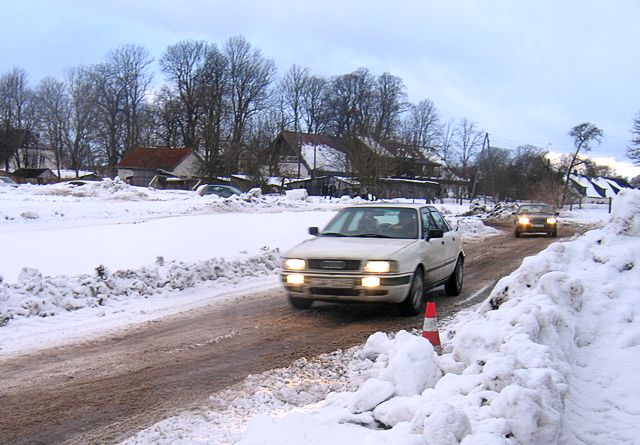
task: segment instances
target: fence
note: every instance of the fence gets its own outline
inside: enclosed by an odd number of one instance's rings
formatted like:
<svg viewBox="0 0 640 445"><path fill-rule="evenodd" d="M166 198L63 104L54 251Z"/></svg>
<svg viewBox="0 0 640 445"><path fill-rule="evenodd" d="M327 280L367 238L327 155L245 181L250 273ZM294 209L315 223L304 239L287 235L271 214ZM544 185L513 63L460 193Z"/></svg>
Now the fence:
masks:
<svg viewBox="0 0 640 445"><path fill-rule="evenodd" d="M563 208L568 210L579 209L596 209L605 210L609 213L611 213L613 198L609 196L608 198L598 199L583 199L581 198L577 200L564 205Z"/></svg>

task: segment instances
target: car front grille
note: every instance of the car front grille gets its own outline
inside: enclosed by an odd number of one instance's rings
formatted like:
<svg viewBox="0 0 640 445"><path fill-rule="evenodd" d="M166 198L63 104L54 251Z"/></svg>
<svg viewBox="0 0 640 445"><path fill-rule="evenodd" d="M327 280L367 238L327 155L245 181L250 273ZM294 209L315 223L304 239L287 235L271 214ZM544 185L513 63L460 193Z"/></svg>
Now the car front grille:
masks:
<svg viewBox="0 0 640 445"><path fill-rule="evenodd" d="M531 217L530 215L530 224L545 224L547 220L547 217Z"/></svg>
<svg viewBox="0 0 640 445"><path fill-rule="evenodd" d="M351 271L356 271L360 270L361 266L361 260L325 259L308 259L308 269L313 270L320 270Z"/></svg>

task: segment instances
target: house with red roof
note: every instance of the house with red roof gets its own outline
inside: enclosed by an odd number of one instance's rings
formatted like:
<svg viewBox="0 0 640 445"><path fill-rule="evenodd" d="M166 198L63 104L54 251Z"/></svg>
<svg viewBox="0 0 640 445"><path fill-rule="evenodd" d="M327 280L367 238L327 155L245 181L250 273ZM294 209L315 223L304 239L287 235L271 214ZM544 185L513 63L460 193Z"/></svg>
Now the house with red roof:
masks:
<svg viewBox="0 0 640 445"><path fill-rule="evenodd" d="M172 175L179 178L189 179L199 176L202 160L200 156L191 148L177 148L155 147L151 148L141 147L133 150L128 154L123 157L117 168L117 174L120 179L132 185L139 186L148 186L157 175Z"/></svg>

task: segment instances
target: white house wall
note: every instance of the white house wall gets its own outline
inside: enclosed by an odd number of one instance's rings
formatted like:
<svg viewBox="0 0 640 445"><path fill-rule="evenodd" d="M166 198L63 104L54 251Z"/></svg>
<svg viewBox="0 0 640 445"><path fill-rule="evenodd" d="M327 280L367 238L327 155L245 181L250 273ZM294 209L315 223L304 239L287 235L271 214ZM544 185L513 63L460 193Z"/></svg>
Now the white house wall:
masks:
<svg viewBox="0 0 640 445"><path fill-rule="evenodd" d="M192 177L197 176L200 168L200 161L197 156L192 154L183 160L173 171L175 175L183 177Z"/></svg>
<svg viewBox="0 0 640 445"><path fill-rule="evenodd" d="M117 168L117 175L121 180L126 181L128 177L129 178L133 176L134 176L134 171L130 169Z"/></svg>

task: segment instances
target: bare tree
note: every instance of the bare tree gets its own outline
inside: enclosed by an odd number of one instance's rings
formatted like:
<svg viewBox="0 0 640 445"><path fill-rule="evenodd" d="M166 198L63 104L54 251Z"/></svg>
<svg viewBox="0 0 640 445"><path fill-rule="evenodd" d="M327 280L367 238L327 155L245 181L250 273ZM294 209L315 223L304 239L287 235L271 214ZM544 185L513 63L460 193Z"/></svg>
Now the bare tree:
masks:
<svg viewBox="0 0 640 445"><path fill-rule="evenodd" d="M325 78L317 76L309 76L302 92L301 103L301 107L302 119L305 125L307 133L318 134L322 133L328 128L328 119L327 102L326 102L328 82Z"/></svg>
<svg viewBox="0 0 640 445"><path fill-rule="evenodd" d="M282 80L280 86L282 93L283 99L287 109L290 113L294 131L299 132L301 127L303 100L305 89L309 81L310 76L308 68L303 68L297 65L293 65Z"/></svg>
<svg viewBox="0 0 640 445"><path fill-rule="evenodd" d="M125 95L124 86L120 83L113 65L106 63L101 63L88 68L81 69L77 79L83 85L75 85L76 91L79 89L89 96L83 99L75 98L76 106L84 107L84 102L88 101L92 102L95 108L91 121L95 128L90 130L98 141L101 149L101 154L106 160L108 165L113 168L118 164L124 152L124 116L122 112L125 101ZM89 81L90 85L84 85L85 81Z"/></svg>
<svg viewBox="0 0 640 445"><path fill-rule="evenodd" d="M478 129L476 123L470 121L466 118L460 120L455 130L454 150L461 169L461 173L463 177L468 178L470 165L479 152L483 142L483 132Z"/></svg>
<svg viewBox="0 0 640 445"><path fill-rule="evenodd" d="M230 98L231 88L229 76L229 60L215 45L208 45L204 63L198 76L198 87L203 108L202 119L202 144L205 176L214 176L222 174L225 170L223 153L225 148L228 130L226 128L230 119Z"/></svg>
<svg viewBox="0 0 640 445"><path fill-rule="evenodd" d="M152 111L156 125L153 141L153 145L169 147L176 147L184 144L181 138L182 133L181 131L183 115L183 108L179 99L166 85L156 93L152 102Z"/></svg>
<svg viewBox="0 0 640 445"><path fill-rule="evenodd" d="M360 68L354 72L334 78L328 90L327 105L332 111L332 132L335 136L349 138L356 136L369 136L373 127L371 110L373 109L375 79L366 68Z"/></svg>
<svg viewBox="0 0 640 445"><path fill-rule="evenodd" d="M633 161L636 165L640 165L640 113L638 113L633 121L633 127L631 131L632 135L631 144L627 148L627 157Z"/></svg>
<svg viewBox="0 0 640 445"><path fill-rule="evenodd" d="M452 120L440 125L438 133L437 154L439 159L445 166L447 170L452 171L454 164L453 148L456 135L455 123Z"/></svg>
<svg viewBox="0 0 640 445"><path fill-rule="evenodd" d="M34 130L36 122L35 109L33 105L33 93L28 86L26 71L16 67L0 77L0 128L3 132L4 140L0 146L0 160L4 160L7 167L9 159L13 157L17 166L21 167L21 159L16 155L19 148L30 142L34 142Z"/></svg>
<svg viewBox="0 0 640 445"><path fill-rule="evenodd" d="M47 77L42 80L37 89L35 94L38 111L41 132L40 133L42 142L47 144L49 148L54 154L57 172L59 177L66 155L65 149L69 136L69 124L70 116L69 99L65 83L51 77Z"/></svg>
<svg viewBox="0 0 640 445"><path fill-rule="evenodd" d="M94 72L89 69L80 67L70 70L67 82L69 94L70 117L69 126L69 136L66 144L71 168L77 172L90 161L93 155L91 151L91 145L96 138L98 114L96 107L95 95Z"/></svg>
<svg viewBox="0 0 640 445"><path fill-rule="evenodd" d="M599 143L603 135L603 131L591 123L586 122L573 127L568 134L573 138L574 147L574 151L571 157L565 173L564 184L560 202L560 206L564 205L567 197L570 180L570 177L575 167L581 164L580 156L581 152L589 152L591 149L591 144L594 140Z"/></svg>
<svg viewBox="0 0 640 445"><path fill-rule="evenodd" d="M439 113L432 101L426 99L415 105L410 106L409 112L402 125L402 142L419 150L429 159L435 156L434 150L438 145L442 130Z"/></svg>
<svg viewBox="0 0 640 445"><path fill-rule="evenodd" d="M372 112L374 121L371 135L378 141L386 141L398 136L401 119L401 114L408 109L408 105L406 101L406 95L404 83L400 78L389 73L385 73L377 78L375 89L375 100Z"/></svg>
<svg viewBox="0 0 640 445"><path fill-rule="evenodd" d="M140 141L140 110L145 100L148 88L152 80L152 75L150 69L152 59L144 48L130 45L125 45L111 52L107 58L107 64L111 67L121 94L120 98L122 102L120 109L122 114L123 137L122 152L126 153L138 145Z"/></svg>
<svg viewBox="0 0 640 445"><path fill-rule="evenodd" d="M229 62L229 77L231 88L231 133L226 166L228 173L236 172L238 167L239 159L242 151L248 147L244 146L245 128L248 122L253 116L267 107L270 96L269 88L275 75L275 66L273 61L265 58L259 50L252 48L248 42L241 36L230 38L226 43L224 52Z"/></svg>
<svg viewBox="0 0 640 445"><path fill-rule="evenodd" d="M180 122L181 126L182 139L185 146L198 149L199 143L197 136L197 129L202 112L200 100L201 96L199 90L199 77L203 72L202 68L207 52L207 44L203 41L183 41L173 45L169 46L160 61L160 66L171 83L183 109L183 116Z"/></svg>

